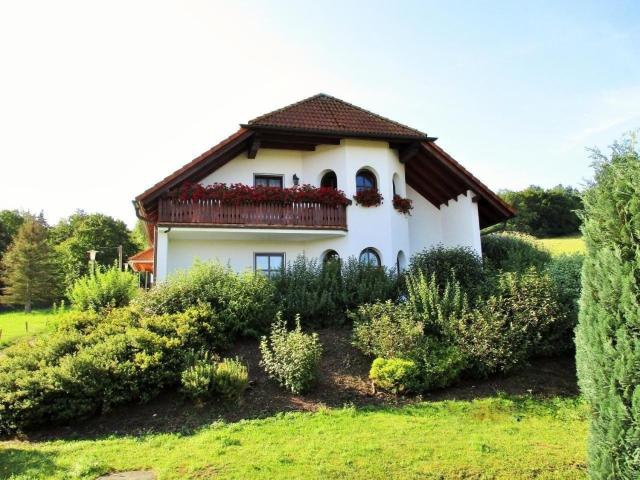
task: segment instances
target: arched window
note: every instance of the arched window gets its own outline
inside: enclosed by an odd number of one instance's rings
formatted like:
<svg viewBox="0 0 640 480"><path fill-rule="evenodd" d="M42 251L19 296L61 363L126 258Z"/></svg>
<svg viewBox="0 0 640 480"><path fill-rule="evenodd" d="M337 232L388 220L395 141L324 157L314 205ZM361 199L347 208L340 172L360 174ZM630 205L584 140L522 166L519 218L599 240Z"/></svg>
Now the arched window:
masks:
<svg viewBox="0 0 640 480"><path fill-rule="evenodd" d="M379 254L372 248L368 247L363 250L360 254L359 261L367 265L379 267L381 266L381 262Z"/></svg>
<svg viewBox="0 0 640 480"><path fill-rule="evenodd" d="M404 189L398 173L394 173L392 180L393 195L404 196Z"/></svg>
<svg viewBox="0 0 640 480"><path fill-rule="evenodd" d="M322 176L320 184L321 187L337 189L337 177L334 171L328 171Z"/></svg>
<svg viewBox="0 0 640 480"><path fill-rule="evenodd" d="M399 274L401 274L406 268L406 257L403 251L401 250L400 250L397 255L396 266L398 275Z"/></svg>
<svg viewBox="0 0 640 480"><path fill-rule="evenodd" d="M323 255L322 260L323 264L325 264L332 261L339 261L340 259L339 254L334 250L327 250Z"/></svg>
<svg viewBox="0 0 640 480"><path fill-rule="evenodd" d="M376 177L370 170L362 169L357 172L356 177L356 191L359 192L364 190L377 189Z"/></svg>

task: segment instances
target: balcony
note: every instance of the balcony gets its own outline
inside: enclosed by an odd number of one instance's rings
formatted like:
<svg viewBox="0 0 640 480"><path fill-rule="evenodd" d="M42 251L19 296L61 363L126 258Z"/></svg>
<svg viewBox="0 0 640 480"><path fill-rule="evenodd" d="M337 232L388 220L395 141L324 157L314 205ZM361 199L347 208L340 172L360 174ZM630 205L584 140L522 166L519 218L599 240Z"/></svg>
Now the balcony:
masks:
<svg viewBox="0 0 640 480"><path fill-rule="evenodd" d="M315 203L294 203L286 205L275 203L244 204L236 205L221 204L219 200L192 200L182 201L177 199L165 198L159 200L158 223L165 225L204 227L239 228L307 229L316 230L347 230L346 206L342 205L335 206Z"/></svg>

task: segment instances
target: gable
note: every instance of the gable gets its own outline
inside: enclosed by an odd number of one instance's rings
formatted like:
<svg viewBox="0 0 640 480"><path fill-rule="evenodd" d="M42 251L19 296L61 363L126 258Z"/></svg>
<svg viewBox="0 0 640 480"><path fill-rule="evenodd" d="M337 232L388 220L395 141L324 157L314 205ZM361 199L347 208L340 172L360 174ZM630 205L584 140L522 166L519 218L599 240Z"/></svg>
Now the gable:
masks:
<svg viewBox="0 0 640 480"><path fill-rule="evenodd" d="M147 221L153 223L157 210L158 199L186 181L199 182L244 152L249 159L254 159L260 148L270 148L303 151L313 151L320 144L339 145L342 138L378 139L388 142L390 148L397 149L400 161L405 163L405 178L408 185L435 206L439 208L469 191L473 192L473 201L477 203L482 228L507 220L516 214L513 209L437 145L434 139L421 132L324 94L321 94L256 118L244 125L235 133L137 196L134 202L137 215Z"/></svg>

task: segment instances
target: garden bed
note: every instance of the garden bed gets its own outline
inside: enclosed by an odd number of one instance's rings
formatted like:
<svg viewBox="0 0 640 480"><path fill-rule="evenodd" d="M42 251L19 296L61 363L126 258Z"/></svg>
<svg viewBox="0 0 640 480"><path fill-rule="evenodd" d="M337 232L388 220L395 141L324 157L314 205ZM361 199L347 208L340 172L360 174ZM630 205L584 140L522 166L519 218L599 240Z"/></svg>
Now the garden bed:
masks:
<svg viewBox="0 0 640 480"><path fill-rule="evenodd" d="M244 419L263 418L286 411L316 411L325 407L362 406L400 406L426 400L465 400L495 396L501 393L512 395L532 395L538 397L574 396L578 393L573 357L564 357L533 360L532 365L509 376L494 377L484 380L463 380L456 385L418 397L399 397L381 392L374 392L368 377L371 361L350 345L352 330L331 328L319 332L324 349L318 381L313 390L304 395L291 394L269 379L259 365L260 357L257 340L243 340L224 356L238 356L249 364L250 387L245 393L239 406L228 406L216 400L200 405L185 400L177 392L169 391L147 404L125 406L105 415L76 424L32 432L26 436L30 441L61 438L98 438L111 435L136 435L151 432L176 432L189 433L218 420L233 422Z"/></svg>

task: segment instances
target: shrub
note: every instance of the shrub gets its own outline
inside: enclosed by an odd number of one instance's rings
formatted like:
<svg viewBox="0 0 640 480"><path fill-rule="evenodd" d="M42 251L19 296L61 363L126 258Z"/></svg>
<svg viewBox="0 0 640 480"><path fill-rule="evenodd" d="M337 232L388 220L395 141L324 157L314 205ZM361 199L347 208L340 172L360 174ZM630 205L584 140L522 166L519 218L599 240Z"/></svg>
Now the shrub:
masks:
<svg viewBox="0 0 640 480"><path fill-rule="evenodd" d="M354 321L354 345L366 354L378 357L376 370L372 369L372 377L382 388L397 392L406 391L421 391L444 387L455 381L466 366L466 358L453 340L459 330L460 319L467 311L466 301L457 282L453 281L440 290L433 274L429 281L420 273L417 277L410 276L407 302L397 305L388 302L361 306L356 312L350 314ZM402 375L407 364L400 362L384 363L393 359L409 360L415 367L415 371L407 367L406 378Z"/></svg>
<svg viewBox="0 0 640 480"><path fill-rule="evenodd" d="M353 322L353 344L365 354L371 356L389 359L395 357L406 357L418 348L423 339L423 325L414 319L406 305L396 305L388 301L383 303L368 304L359 307L357 311L349 314Z"/></svg>
<svg viewBox="0 0 640 480"><path fill-rule="evenodd" d="M132 273L119 270L116 266L106 269L98 265L87 275L76 280L68 291L67 295L74 308L85 311L99 311L127 306L138 293L138 278Z"/></svg>
<svg viewBox="0 0 640 480"><path fill-rule="evenodd" d="M238 359L226 359L219 361L216 357L204 352L195 357L187 368L182 372L181 379L182 391L188 397L194 400L202 400L218 394L226 400L237 400L248 386L248 368Z"/></svg>
<svg viewBox="0 0 640 480"><path fill-rule="evenodd" d="M395 272L384 267L377 267L363 263L352 256L342 263L342 275L345 300L345 310L357 308L358 306L379 301L394 300L398 297L398 277Z"/></svg>
<svg viewBox="0 0 640 480"><path fill-rule="evenodd" d="M522 274L507 272L498 276L495 294L486 299L482 305L464 315L457 338L460 349L470 359L472 372L484 376L497 372L507 372L523 365L531 355L539 353L549 353L553 350L555 329L563 330L565 319L561 308L555 296L552 282L548 275L538 273L532 268Z"/></svg>
<svg viewBox="0 0 640 480"><path fill-rule="evenodd" d="M130 308L114 309L103 317L89 312L83 321L78 313L70 320L62 322L57 331L46 337L41 337L5 349L0 368L0 433L9 433L47 423L59 423L108 411L115 406L134 401L148 401L165 387L179 382L181 373L185 367L186 352L192 349L198 350L216 345L220 337L215 314L209 307L202 306L177 314L144 317Z"/></svg>
<svg viewBox="0 0 640 480"><path fill-rule="evenodd" d="M274 285L264 276L248 272L237 274L227 267L211 262L197 262L190 270L171 275L166 281L158 284L136 300L135 305L147 314L177 313L200 304L207 304L211 305L223 327L226 334L231 338L237 335L248 335L255 336L267 330L276 311Z"/></svg>
<svg viewBox="0 0 640 480"><path fill-rule="evenodd" d="M447 387L456 381L468 364L466 357L458 346L452 343L439 341L426 337L420 348L413 353L412 357L419 367L420 375L420 389L424 391Z"/></svg>
<svg viewBox="0 0 640 480"><path fill-rule="evenodd" d="M449 248L439 245L432 248L424 250L413 255L410 261L409 272L414 275L422 274L429 279L435 276L436 283L442 288L451 281L452 274L459 283L462 289L472 297L479 293L484 281L482 259L473 249L466 247L459 247Z"/></svg>
<svg viewBox="0 0 640 480"><path fill-rule="evenodd" d="M574 254L565 254L554 257L548 265L546 270L554 285L557 295L557 299L564 311L566 320L564 327L557 329L556 339L549 339L549 343L554 343L557 339L557 352L567 351L574 348L574 330L577 324L578 313L579 309L578 305L581 291L581 272L584 259L584 255L579 253Z"/></svg>
<svg viewBox="0 0 640 480"><path fill-rule="evenodd" d="M286 324L279 313L276 320L272 325L269 337L262 337L260 344L260 350L262 357L261 363L268 375L276 380L284 387L297 394L307 391L313 384L316 377L322 350L317 334L306 334L302 332L299 320L297 317L295 330L287 331Z"/></svg>
<svg viewBox="0 0 640 480"><path fill-rule="evenodd" d="M407 284L407 297L406 304L413 318L420 321L423 326L425 334L440 339L451 339L457 329L456 324L468 309L467 299L458 282L454 279L448 281L442 286L438 281L435 273L429 278L420 273L416 275L409 275L406 280Z"/></svg>
<svg viewBox="0 0 640 480"><path fill-rule="evenodd" d="M213 390L227 400L237 400L247 388L249 383L248 376L248 368L237 358L235 359L224 359L216 365Z"/></svg>
<svg viewBox="0 0 640 480"><path fill-rule="evenodd" d="M493 269L511 272L523 272L532 267L542 270L551 259L551 255L549 251L543 247L541 243L532 236L520 233L494 233L481 236L483 256L486 266Z"/></svg>
<svg viewBox="0 0 640 480"><path fill-rule="evenodd" d="M396 394L420 391L420 384L418 367L414 361L401 358L376 358L373 362L370 370L369 377L376 386Z"/></svg>
<svg viewBox="0 0 640 480"><path fill-rule="evenodd" d="M207 398L212 394L216 370L216 365L206 352L200 357L195 359L181 374L181 382L182 392L189 398L193 400L202 400Z"/></svg>
<svg viewBox="0 0 640 480"><path fill-rule="evenodd" d="M299 311L303 324L316 326L339 325L344 322L346 297L341 272L340 261L329 261L323 265L314 260L301 255L287 265L282 274L274 278L279 303L285 320L293 320Z"/></svg>
<svg viewBox="0 0 640 480"><path fill-rule="evenodd" d="M638 330L640 318L640 155L634 137L625 142L614 144L610 159L596 152L595 181L584 194L583 233L588 249L583 269L579 321L576 331L576 351L579 385L592 410L592 416L589 440L589 473L592 478L610 478L623 479L640 478L640 465L638 454L640 447L640 390L638 376L640 361L640 337Z"/></svg>

